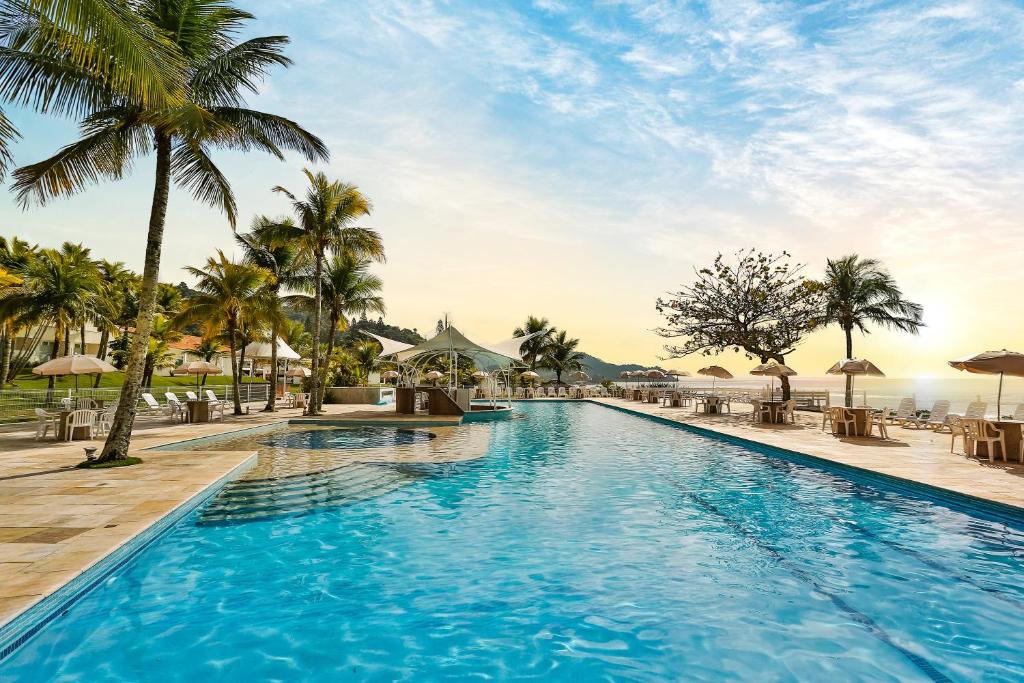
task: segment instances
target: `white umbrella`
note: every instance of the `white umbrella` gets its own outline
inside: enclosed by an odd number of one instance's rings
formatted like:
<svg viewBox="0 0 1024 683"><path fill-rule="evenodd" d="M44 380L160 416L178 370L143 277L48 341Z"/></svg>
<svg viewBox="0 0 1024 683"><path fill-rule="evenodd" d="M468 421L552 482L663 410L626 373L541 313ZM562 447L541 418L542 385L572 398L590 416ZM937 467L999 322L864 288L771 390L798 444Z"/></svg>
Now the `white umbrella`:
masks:
<svg viewBox="0 0 1024 683"><path fill-rule="evenodd" d="M1024 377L1024 354L1003 349L999 351L989 351L949 361L949 365L957 369L978 374L996 374L1000 375L997 399L997 419L1001 417L1001 394L1004 375L1019 376Z"/></svg>
<svg viewBox="0 0 1024 683"><path fill-rule="evenodd" d="M401 375L397 371L393 370L388 370L381 373L381 379L394 379L399 377Z"/></svg>
<svg viewBox="0 0 1024 683"><path fill-rule="evenodd" d="M471 374L472 379L481 380L485 379L490 376L488 372L478 370Z"/></svg>
<svg viewBox="0 0 1024 683"><path fill-rule="evenodd" d="M50 360L39 365L32 369L33 374L44 376L54 376L75 375L76 393L78 389L78 375L87 374L96 374L112 372L118 372L117 368L106 361L92 356L73 354Z"/></svg>
<svg viewBox="0 0 1024 683"><path fill-rule="evenodd" d="M826 371L827 374L836 375L847 375L851 377L851 395L853 386L853 378L857 375L876 376L885 377L884 373L869 360L856 358L849 358L838 361Z"/></svg>
<svg viewBox="0 0 1024 683"><path fill-rule="evenodd" d="M540 375L532 370L528 370L520 374L520 378L524 380L529 381L532 385L535 380L539 379Z"/></svg>
<svg viewBox="0 0 1024 683"><path fill-rule="evenodd" d="M286 376L290 377L294 377L305 378L311 376L311 370L303 366L296 366L291 368L286 372Z"/></svg>
<svg viewBox="0 0 1024 683"><path fill-rule="evenodd" d="M767 376L772 377L772 396L774 396L774 377L793 376L797 375L796 371L789 367L773 360L756 367L750 371L750 375Z"/></svg>
<svg viewBox="0 0 1024 683"><path fill-rule="evenodd" d="M713 389L717 378L728 379L734 378L731 372L720 366L712 365L698 370L698 374L705 376L713 376Z"/></svg>
<svg viewBox="0 0 1024 683"><path fill-rule="evenodd" d="M427 372L423 377L427 380L432 382L436 384L436 381L441 378L444 377L444 373L435 370Z"/></svg>

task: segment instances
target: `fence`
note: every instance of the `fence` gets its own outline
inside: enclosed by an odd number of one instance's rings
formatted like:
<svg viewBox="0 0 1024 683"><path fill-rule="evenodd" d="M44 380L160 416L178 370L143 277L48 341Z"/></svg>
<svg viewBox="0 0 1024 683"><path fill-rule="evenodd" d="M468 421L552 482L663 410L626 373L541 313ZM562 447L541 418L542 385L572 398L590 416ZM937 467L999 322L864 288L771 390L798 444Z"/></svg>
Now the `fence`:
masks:
<svg viewBox="0 0 1024 683"><path fill-rule="evenodd" d="M119 401L121 388L99 388L83 387L79 389L43 390L3 389L0 393L0 422L14 422L34 418L34 408L51 410L59 406L61 399L72 396L87 397L103 401L108 405ZM266 402L270 385L266 383L246 383L239 386L239 396L242 403L259 402ZM150 393L162 403L165 401L164 394L169 391L175 392L181 400L185 398L185 391L194 390L184 386L165 386L161 387L143 387L142 393ZM234 396L233 386L229 384L204 386L200 387L203 393L208 389L214 392L218 399L228 402L233 402ZM145 404L140 400L140 407Z"/></svg>

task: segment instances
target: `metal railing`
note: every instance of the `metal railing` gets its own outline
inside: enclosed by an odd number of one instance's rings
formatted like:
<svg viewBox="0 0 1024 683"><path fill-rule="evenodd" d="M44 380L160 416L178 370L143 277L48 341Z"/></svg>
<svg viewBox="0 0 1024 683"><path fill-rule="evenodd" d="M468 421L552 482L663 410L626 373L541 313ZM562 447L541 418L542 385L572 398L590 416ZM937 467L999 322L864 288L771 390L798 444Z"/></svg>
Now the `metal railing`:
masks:
<svg viewBox="0 0 1024 683"><path fill-rule="evenodd" d="M103 401L107 405L115 403L119 400L121 391L119 387L92 388L83 387L77 390L73 389L38 390L8 389L0 390L0 422L16 422L29 419L35 419L34 409L39 408L49 411L60 407L62 399L70 397L87 397ZM266 402L270 386L266 383L245 383L239 386L239 398L243 404L254 402ZM194 387L180 386L143 387L140 395L139 407L145 406L141 393L149 393L162 404L166 401L164 394L171 391L182 400L186 399L185 391L195 391ZM199 386L201 397L205 398L205 390L210 389L218 399L228 402L233 402L234 396L232 384Z"/></svg>

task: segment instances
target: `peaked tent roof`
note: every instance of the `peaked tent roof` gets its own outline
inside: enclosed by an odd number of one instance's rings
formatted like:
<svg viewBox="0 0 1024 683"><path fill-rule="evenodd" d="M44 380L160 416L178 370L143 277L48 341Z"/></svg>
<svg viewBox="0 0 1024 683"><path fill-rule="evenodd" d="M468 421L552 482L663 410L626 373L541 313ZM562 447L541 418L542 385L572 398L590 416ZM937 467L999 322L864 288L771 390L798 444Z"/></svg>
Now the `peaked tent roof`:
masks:
<svg viewBox="0 0 1024 683"><path fill-rule="evenodd" d="M377 356L379 358L393 354L411 348L413 345L407 343L401 342L384 337L364 330L363 334L373 338L382 344L382 352Z"/></svg>
<svg viewBox="0 0 1024 683"><path fill-rule="evenodd" d="M453 351L472 359L477 366L482 369L500 367L521 362L518 346L514 346L507 340L492 346L484 346L471 341L455 328L450 326L434 337L415 345L409 345L372 335L385 346L385 351L378 357L393 356L400 364L424 355L442 355ZM519 346L530 337L515 338Z"/></svg>

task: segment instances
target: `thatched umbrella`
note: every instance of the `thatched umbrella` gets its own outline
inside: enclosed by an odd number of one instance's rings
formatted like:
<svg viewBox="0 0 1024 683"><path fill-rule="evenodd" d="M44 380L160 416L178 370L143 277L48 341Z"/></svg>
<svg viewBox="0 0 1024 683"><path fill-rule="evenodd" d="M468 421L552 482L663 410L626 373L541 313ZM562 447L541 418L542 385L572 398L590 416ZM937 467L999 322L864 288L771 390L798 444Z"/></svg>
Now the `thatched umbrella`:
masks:
<svg viewBox="0 0 1024 683"><path fill-rule="evenodd" d="M1019 376L1024 376L1024 354L1003 349L999 351L989 351L949 361L949 365L959 370L979 374L999 374L999 381L997 400L997 419L1001 417L1001 397L1004 375Z"/></svg>
<svg viewBox="0 0 1024 683"><path fill-rule="evenodd" d="M713 377L713 389L714 389L717 378L725 379L729 379L733 378L733 374L721 366L713 365L698 370L698 374L705 376L709 376Z"/></svg>
<svg viewBox="0 0 1024 683"><path fill-rule="evenodd" d="M769 376L773 378L771 388L773 398L774 396L774 377L793 376L797 375L796 371L789 367L773 360L766 363L759 365L750 371L750 375L765 376Z"/></svg>
<svg viewBox="0 0 1024 683"><path fill-rule="evenodd" d="M851 395L852 397L853 379L856 375L875 376L885 377L884 373L870 361L865 359L851 358L847 358L837 362L827 370L827 374L836 375L847 375L851 377Z"/></svg>

